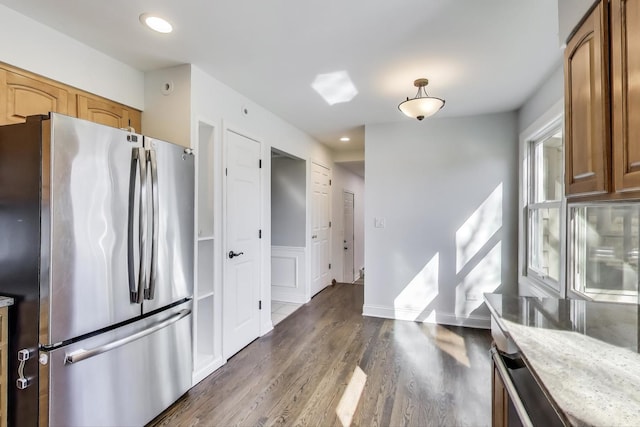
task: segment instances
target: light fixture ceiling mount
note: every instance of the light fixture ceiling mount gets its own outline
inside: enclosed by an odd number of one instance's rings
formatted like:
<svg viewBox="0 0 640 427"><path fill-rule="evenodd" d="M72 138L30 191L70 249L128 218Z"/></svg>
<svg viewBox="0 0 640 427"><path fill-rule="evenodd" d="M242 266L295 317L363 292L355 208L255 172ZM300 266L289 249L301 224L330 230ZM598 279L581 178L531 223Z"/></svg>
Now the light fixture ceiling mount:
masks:
<svg viewBox="0 0 640 427"><path fill-rule="evenodd" d="M434 114L440 110L445 105L445 100L435 97L429 97L425 89L429 82L427 78L419 78L414 81L414 86L418 88L417 94L414 98L410 99L407 97L406 101L401 102L398 106L399 110L409 117L415 118L421 121L421 120Z"/></svg>

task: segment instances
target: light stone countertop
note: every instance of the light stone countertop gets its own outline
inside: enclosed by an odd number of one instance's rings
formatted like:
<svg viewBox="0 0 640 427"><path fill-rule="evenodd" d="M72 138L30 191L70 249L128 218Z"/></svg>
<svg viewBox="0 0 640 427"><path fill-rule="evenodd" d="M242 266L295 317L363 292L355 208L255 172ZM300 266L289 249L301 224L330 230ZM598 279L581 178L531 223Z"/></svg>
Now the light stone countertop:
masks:
<svg viewBox="0 0 640 427"><path fill-rule="evenodd" d="M572 426L640 426L640 401L639 306L635 305L526 297L521 297L486 294L485 299L494 318L503 332L507 334L519 350L524 362L555 405Z"/></svg>
<svg viewBox="0 0 640 427"><path fill-rule="evenodd" d="M14 302L13 298L10 297L0 296L0 308L2 307L9 306L13 305Z"/></svg>

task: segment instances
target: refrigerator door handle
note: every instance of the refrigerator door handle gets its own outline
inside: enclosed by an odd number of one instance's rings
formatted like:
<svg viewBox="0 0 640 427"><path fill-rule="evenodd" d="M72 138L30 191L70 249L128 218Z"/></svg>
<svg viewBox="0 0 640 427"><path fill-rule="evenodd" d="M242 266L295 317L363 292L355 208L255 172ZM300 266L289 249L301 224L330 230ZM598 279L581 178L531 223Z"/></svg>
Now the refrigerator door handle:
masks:
<svg viewBox="0 0 640 427"><path fill-rule="evenodd" d="M146 239L147 217L146 184L147 179L146 162L146 155L143 148L133 148L131 162L129 192L128 240L128 259L129 277L130 303L141 303L145 286L146 278L146 270L145 266L146 252ZM138 172L140 177L139 208L139 212L137 220L139 221L138 240L139 258L137 285L136 284L134 249L134 244L135 236L134 229L135 213L134 211L136 192L135 193L136 176Z"/></svg>
<svg viewBox="0 0 640 427"><path fill-rule="evenodd" d="M65 354L65 364L70 364L77 363L125 345L139 339L154 333L173 324L187 316L191 313L191 309L183 309L167 319L157 323L144 330L138 332L128 336L95 348L88 350L80 349L70 353Z"/></svg>
<svg viewBox="0 0 640 427"><path fill-rule="evenodd" d="M149 149L147 158L150 166L151 176L151 188L152 210L152 231L151 254L151 262L149 282L149 287L145 289L145 299L151 300L154 299L156 284L158 253L159 214L158 176L157 169L157 164L156 151L152 149Z"/></svg>

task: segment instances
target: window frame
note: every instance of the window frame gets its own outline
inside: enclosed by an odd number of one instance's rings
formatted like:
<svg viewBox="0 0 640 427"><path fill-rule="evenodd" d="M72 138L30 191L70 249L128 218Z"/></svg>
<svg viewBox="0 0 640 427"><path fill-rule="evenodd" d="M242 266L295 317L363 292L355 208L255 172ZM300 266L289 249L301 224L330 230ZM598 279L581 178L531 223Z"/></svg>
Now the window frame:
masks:
<svg viewBox="0 0 640 427"><path fill-rule="evenodd" d="M532 179L531 172L532 141L538 141L561 130L563 134L562 167L562 176L564 176L564 101L560 100L553 105L540 117L536 120L520 134L519 141L519 195L519 227L518 282L519 294L541 297L565 298L567 293L566 276L567 260L566 256L567 244L567 201L563 190L560 201L544 202L545 204L550 203L559 204L559 216L560 228L559 232L560 246L560 268L558 281L550 280L528 268L529 246L530 237L529 226L529 207L540 207L540 204L530 204L532 190L529 184Z"/></svg>
<svg viewBox="0 0 640 427"><path fill-rule="evenodd" d="M566 297L591 301L625 303L637 304L640 296L640 288L636 291L602 289L596 288L599 292L590 293L581 291L575 288L575 284L578 274L574 273L575 264L572 261L576 258L581 258L586 256L586 251L577 251L574 246L572 238L579 238L572 234L575 219L576 211L581 208L622 206L637 205L638 203L632 200L624 200L620 201L607 201L585 202L573 203L567 207L567 232L566 287ZM584 229L576 231L576 234L580 232L584 233ZM640 267L636 273L640 278ZM586 223L581 225L585 227Z"/></svg>
<svg viewBox="0 0 640 427"><path fill-rule="evenodd" d="M533 138L527 141L527 158L528 174L523 191L526 193L526 204L525 202L526 215L525 219L526 223L525 236L526 234L526 252L525 257L526 275L536 281L552 289L557 292L561 292L561 283L560 272L562 268L563 261L561 252L562 240L563 222L565 219L562 213L564 194L564 181L562 184L562 193L559 200L545 201L536 201L536 190L539 190L537 183L539 176L535 167L538 160L536 155L536 151L539 145L543 144L546 140L558 132L562 132L561 163L561 173L564 177L564 135L562 123L554 121L542 130ZM545 209L558 209L558 236L560 244L558 248L558 278L555 279L541 271L531 266L533 226L532 213L535 211L539 212Z"/></svg>

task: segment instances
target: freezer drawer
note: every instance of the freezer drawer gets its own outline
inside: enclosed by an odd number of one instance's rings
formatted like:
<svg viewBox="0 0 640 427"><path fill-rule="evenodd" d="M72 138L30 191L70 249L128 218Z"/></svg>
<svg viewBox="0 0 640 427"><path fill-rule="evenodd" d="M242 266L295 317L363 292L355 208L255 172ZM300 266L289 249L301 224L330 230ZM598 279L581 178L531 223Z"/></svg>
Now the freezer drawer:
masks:
<svg viewBox="0 0 640 427"><path fill-rule="evenodd" d="M143 425L159 414L190 388L192 364L191 343L191 301L172 309L104 334L51 351L49 355L49 425L54 426L106 426Z"/></svg>

